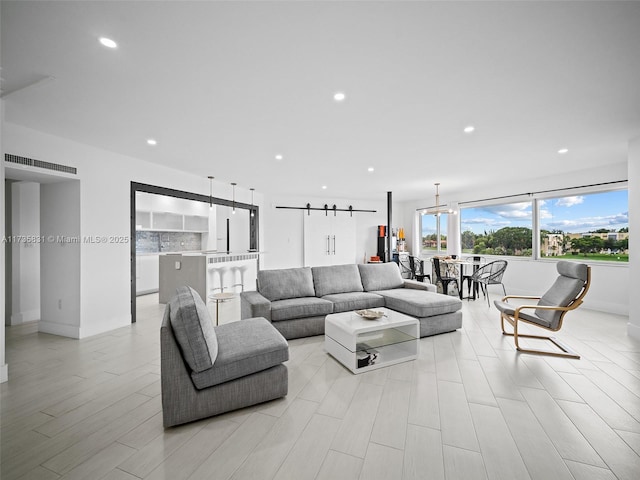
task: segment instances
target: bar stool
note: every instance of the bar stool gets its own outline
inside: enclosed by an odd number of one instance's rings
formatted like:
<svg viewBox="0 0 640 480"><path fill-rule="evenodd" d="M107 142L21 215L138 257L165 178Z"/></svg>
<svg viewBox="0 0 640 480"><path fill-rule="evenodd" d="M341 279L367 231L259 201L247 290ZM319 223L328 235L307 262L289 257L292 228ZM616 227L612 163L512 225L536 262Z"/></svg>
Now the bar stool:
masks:
<svg viewBox="0 0 640 480"><path fill-rule="evenodd" d="M219 270L219 266L212 264L208 266L209 280L209 289L208 296L213 293L217 290L222 291L222 278ZM216 287L216 278L217 277L219 286Z"/></svg>
<svg viewBox="0 0 640 480"><path fill-rule="evenodd" d="M225 292L225 278L230 269L227 265L211 264L208 268L210 276L210 284L209 293L207 297L209 301L215 302L216 306L215 315L215 324L219 326L219 304L232 299L236 297L235 293ZM218 277L218 286L214 286L216 277Z"/></svg>
<svg viewBox="0 0 640 480"><path fill-rule="evenodd" d="M209 271L211 274L211 285L215 285L215 277L218 276L219 287L210 287L210 292L218 290L223 293L225 289L225 278L227 274L230 270L230 267L225 265L209 265Z"/></svg>
<svg viewBox="0 0 640 480"><path fill-rule="evenodd" d="M239 265L232 267L233 275L234 280L236 280L238 275L240 276L240 283L235 283L231 285L231 288L236 288L234 287L240 286L241 288L241 292L244 292L244 281L245 273L248 269L248 265L244 264L243 265Z"/></svg>
<svg viewBox="0 0 640 480"><path fill-rule="evenodd" d="M230 267L226 265L221 265L223 266L218 267L218 270L220 278L221 292L224 292L226 287L225 286L225 279L227 275L230 271Z"/></svg>

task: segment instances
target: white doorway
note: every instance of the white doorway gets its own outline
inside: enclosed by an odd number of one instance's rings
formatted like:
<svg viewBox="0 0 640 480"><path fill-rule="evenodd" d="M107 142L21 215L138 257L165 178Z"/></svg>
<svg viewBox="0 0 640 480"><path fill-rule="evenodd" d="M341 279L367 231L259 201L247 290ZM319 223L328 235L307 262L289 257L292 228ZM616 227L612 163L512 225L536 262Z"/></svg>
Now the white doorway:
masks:
<svg viewBox="0 0 640 480"><path fill-rule="evenodd" d="M14 326L37 321L37 331L75 338L79 338L80 301L80 181L65 176L5 166L5 326Z"/></svg>

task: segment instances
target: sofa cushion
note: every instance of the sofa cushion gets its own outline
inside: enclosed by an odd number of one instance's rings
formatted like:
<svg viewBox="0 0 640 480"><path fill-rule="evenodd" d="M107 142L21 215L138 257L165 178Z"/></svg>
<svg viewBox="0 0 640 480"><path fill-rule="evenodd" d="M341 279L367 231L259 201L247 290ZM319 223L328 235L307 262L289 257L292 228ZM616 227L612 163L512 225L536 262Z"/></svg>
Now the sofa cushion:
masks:
<svg viewBox="0 0 640 480"><path fill-rule="evenodd" d="M213 367L201 372L193 372L191 376L196 388L201 389L246 376L272 367L288 360L289 354L287 341L265 318L252 318L221 325L215 328L218 338L219 350L217 359Z"/></svg>
<svg viewBox="0 0 640 480"><path fill-rule="evenodd" d="M263 270L259 271L257 277L258 291L266 298L271 301L303 297L310 297L315 296L311 267L298 268L271 270Z"/></svg>
<svg viewBox="0 0 640 480"><path fill-rule="evenodd" d="M181 348L184 359L194 372L200 372L212 367L218 355L218 343L212 320L204 303L196 291L186 285L176 288L176 294L169 303L171 325L177 341Z"/></svg>
<svg viewBox="0 0 640 480"><path fill-rule="evenodd" d="M333 313L336 313L355 310L381 307L385 307L385 299L380 295L368 292L349 292L345 293L338 293L324 296L323 299L333 302Z"/></svg>
<svg viewBox="0 0 640 480"><path fill-rule="evenodd" d="M356 264L348 264L346 265L337 265L317 267L312 267L312 273L316 296L323 297L327 295L350 292L362 292L363 288L358 268Z"/></svg>
<svg viewBox="0 0 640 480"><path fill-rule="evenodd" d="M333 313L333 304L329 301L315 297L306 297L304 298L297 298L274 301L271 305L271 321L277 321L316 316Z"/></svg>
<svg viewBox="0 0 640 480"><path fill-rule="evenodd" d="M401 288L401 289L386 290L375 292L385 298L386 307L408 315L420 318L428 317L455 312L462 308L462 303L459 298L427 291Z"/></svg>
<svg viewBox="0 0 640 480"><path fill-rule="evenodd" d="M379 264L359 264L358 266L364 291L368 292L373 291L392 289L402 287L404 283L398 265L394 262Z"/></svg>

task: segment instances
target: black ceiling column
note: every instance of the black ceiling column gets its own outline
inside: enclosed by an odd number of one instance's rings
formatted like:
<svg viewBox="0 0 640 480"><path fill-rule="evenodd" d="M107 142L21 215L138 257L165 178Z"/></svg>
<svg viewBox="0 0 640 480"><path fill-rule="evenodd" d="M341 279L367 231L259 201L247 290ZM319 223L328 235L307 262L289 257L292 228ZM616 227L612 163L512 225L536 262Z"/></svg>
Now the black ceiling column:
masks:
<svg viewBox="0 0 640 480"><path fill-rule="evenodd" d="M392 221L392 192L387 192L387 225L386 232L387 252L384 261L386 262L390 262L392 258L392 235L391 231Z"/></svg>

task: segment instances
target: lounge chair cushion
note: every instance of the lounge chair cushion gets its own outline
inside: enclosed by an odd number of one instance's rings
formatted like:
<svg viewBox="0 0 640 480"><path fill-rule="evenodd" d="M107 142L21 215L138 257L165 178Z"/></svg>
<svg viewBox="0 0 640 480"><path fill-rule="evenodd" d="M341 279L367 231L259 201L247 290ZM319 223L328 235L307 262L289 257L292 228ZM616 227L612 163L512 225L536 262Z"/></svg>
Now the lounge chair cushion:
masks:
<svg viewBox="0 0 640 480"><path fill-rule="evenodd" d="M551 287L541 298L537 304L541 306L555 306L566 307L574 300L584 286L587 280L587 265L564 261L557 262L557 270L560 275ZM555 310L535 309L535 315L547 321L551 328L556 328L563 311Z"/></svg>

